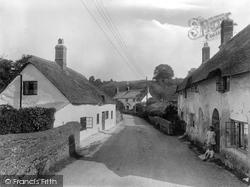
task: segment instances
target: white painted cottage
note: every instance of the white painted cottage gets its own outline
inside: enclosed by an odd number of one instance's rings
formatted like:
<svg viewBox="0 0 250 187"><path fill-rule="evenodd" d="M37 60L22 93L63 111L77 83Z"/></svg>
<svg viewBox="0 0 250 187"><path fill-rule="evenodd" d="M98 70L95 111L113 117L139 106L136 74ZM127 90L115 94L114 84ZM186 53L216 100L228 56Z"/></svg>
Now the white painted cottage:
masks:
<svg viewBox="0 0 250 187"><path fill-rule="evenodd" d="M117 92L115 96L112 98L116 101L121 101L124 105L125 109L130 110L134 109L135 105L138 103L146 103L147 99L148 98L152 98L152 97L149 92L149 88L148 90L142 89L130 90L128 82L127 84L126 91L119 92L119 88L117 88Z"/></svg>
<svg viewBox="0 0 250 187"><path fill-rule="evenodd" d="M250 25L233 37L233 20L223 20L221 26L221 43L220 50L209 60L210 48L206 42L202 50L202 57L203 61L199 68L190 75L177 87L178 99L178 112L180 116L187 124L186 132L192 140L202 145L206 137L206 133L211 125L215 128L216 138L216 142L215 151L222 155L225 163L230 167L242 171L246 173L250 171L250 161L249 144L250 138L249 134L250 126L250 64Z"/></svg>
<svg viewBox="0 0 250 187"><path fill-rule="evenodd" d="M52 107L56 108L54 127L60 126L71 121L78 121L82 124L81 139L83 139L101 130L105 130L114 126L116 122L116 106L114 101L102 91L93 85L81 74L67 67L67 49L63 43L63 39L59 39L55 49L55 62L34 56L29 59L27 64L23 67L19 75L16 76L4 90L0 95L0 104L8 104L14 106L15 108L26 107L35 107L35 106L48 108Z"/></svg>

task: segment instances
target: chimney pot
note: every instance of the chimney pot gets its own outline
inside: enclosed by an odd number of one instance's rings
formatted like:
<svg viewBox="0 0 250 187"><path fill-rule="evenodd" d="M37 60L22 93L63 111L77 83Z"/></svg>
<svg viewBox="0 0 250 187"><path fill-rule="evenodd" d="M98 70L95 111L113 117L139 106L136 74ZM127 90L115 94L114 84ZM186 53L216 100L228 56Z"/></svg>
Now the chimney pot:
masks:
<svg viewBox="0 0 250 187"><path fill-rule="evenodd" d="M207 42L206 43L205 41L204 46L202 49L202 63L203 63L210 59L210 48Z"/></svg>
<svg viewBox="0 0 250 187"><path fill-rule="evenodd" d="M58 43L55 47L55 62L65 71L66 71L67 61L67 50L66 46L63 45L64 43L63 39L59 38L61 39L58 39Z"/></svg>

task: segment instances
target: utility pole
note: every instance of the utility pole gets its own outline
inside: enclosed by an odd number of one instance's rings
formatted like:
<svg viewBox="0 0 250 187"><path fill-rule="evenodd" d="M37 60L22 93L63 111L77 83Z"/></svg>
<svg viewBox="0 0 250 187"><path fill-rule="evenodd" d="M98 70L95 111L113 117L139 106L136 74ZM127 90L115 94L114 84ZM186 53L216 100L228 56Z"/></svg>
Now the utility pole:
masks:
<svg viewBox="0 0 250 187"><path fill-rule="evenodd" d="M147 76L146 79L146 108L148 105L148 85Z"/></svg>

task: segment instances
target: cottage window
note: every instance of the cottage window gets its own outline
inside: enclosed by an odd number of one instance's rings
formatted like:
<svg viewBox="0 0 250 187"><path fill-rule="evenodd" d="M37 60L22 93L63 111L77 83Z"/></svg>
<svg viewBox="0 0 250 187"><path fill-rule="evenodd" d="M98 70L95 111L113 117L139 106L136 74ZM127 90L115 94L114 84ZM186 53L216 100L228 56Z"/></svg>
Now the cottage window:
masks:
<svg viewBox="0 0 250 187"><path fill-rule="evenodd" d="M97 123L98 125L100 121L99 117L99 114L97 114Z"/></svg>
<svg viewBox="0 0 250 187"><path fill-rule="evenodd" d="M37 95L37 81L24 81L23 84L23 95Z"/></svg>
<svg viewBox="0 0 250 187"><path fill-rule="evenodd" d="M86 128L93 128L93 118L91 117L83 117L81 118L80 119L81 129L79 130L83 131L81 130L86 130Z"/></svg>
<svg viewBox="0 0 250 187"><path fill-rule="evenodd" d="M194 92L198 93L198 84L195 84L191 87L191 91Z"/></svg>
<svg viewBox="0 0 250 187"><path fill-rule="evenodd" d="M217 81L216 82L216 90L220 92L225 92L230 90L230 77L228 76L224 76L226 77L218 77Z"/></svg>
<svg viewBox="0 0 250 187"><path fill-rule="evenodd" d="M111 119L113 119L113 111L111 111Z"/></svg>
<svg viewBox="0 0 250 187"><path fill-rule="evenodd" d="M226 147L232 147L239 148L246 151L248 150L248 124L246 123L241 122L232 120L231 122L226 122Z"/></svg>
<svg viewBox="0 0 250 187"><path fill-rule="evenodd" d="M187 90L184 90L183 93L183 97L186 98L187 98Z"/></svg>
<svg viewBox="0 0 250 187"><path fill-rule="evenodd" d="M125 99L126 102L128 102L128 99Z"/></svg>
<svg viewBox="0 0 250 187"><path fill-rule="evenodd" d="M109 111L106 111L106 119L110 118L109 117Z"/></svg>

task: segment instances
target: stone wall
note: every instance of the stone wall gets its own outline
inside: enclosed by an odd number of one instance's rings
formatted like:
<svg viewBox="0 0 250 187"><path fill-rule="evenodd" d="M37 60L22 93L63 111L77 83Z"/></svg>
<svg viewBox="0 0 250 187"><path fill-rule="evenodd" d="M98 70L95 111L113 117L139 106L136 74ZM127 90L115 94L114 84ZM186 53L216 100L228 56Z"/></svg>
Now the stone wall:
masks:
<svg viewBox="0 0 250 187"><path fill-rule="evenodd" d="M23 134L16 134L0 135L0 175L29 175L46 174L52 166L53 166L58 162L74 154L79 148L80 128L80 124L76 122L71 122L59 127L46 131L33 133Z"/></svg>
<svg viewBox="0 0 250 187"><path fill-rule="evenodd" d="M158 129L164 133L168 134L169 135L173 135L174 133L174 129L175 131L173 124L169 121L165 119L161 118L157 116L154 117L150 116L149 117L150 121L154 126L154 127Z"/></svg>

